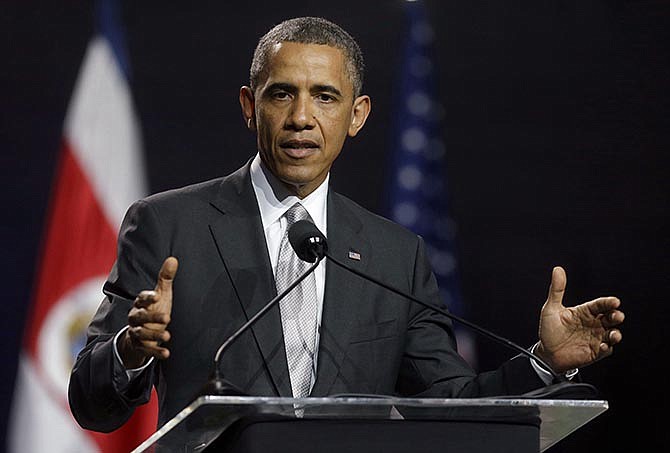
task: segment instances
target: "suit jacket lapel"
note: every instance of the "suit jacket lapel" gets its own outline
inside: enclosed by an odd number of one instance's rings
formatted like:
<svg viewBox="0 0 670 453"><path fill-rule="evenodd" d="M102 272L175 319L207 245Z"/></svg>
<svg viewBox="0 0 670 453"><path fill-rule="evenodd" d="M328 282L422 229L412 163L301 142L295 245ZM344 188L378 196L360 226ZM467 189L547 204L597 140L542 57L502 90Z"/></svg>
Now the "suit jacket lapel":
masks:
<svg viewBox="0 0 670 453"><path fill-rule="evenodd" d="M273 274L268 254L259 210L250 179L249 164L226 178L222 182L219 196L210 203L223 214L210 227L223 263L230 277L247 319L255 315L276 293ZM291 391L278 304L267 313L251 327L256 342L269 371L277 395L290 396Z"/></svg>
<svg viewBox="0 0 670 453"><path fill-rule="evenodd" d="M352 331L355 325L364 282L361 278L328 261L326 265L326 278L320 336L317 370L317 378L311 394L315 396L328 395L338 373L346 351ZM368 242L362 232L362 223L346 206L339 195L329 191L328 200L328 238L329 254L352 267L364 272L367 266L367 259L370 255ZM358 252L360 260L352 259Z"/></svg>

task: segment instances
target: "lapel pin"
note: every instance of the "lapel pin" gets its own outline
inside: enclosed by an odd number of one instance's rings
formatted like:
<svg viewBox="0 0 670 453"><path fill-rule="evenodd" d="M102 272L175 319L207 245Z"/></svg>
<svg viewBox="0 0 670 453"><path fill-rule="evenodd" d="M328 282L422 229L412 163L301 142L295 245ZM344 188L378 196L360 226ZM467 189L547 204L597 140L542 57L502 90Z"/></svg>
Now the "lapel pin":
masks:
<svg viewBox="0 0 670 453"><path fill-rule="evenodd" d="M349 259L359 261L361 260L361 256L358 252L353 250L349 250L348 255Z"/></svg>

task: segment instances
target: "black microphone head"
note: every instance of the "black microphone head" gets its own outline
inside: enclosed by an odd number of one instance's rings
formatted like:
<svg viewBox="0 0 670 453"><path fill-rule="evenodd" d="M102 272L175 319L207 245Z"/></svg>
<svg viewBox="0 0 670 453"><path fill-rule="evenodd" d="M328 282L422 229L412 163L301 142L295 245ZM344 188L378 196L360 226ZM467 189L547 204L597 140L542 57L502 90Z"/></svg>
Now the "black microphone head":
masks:
<svg viewBox="0 0 670 453"><path fill-rule="evenodd" d="M294 223L289 229L288 235L290 243L298 256L301 260L313 263L318 259L323 257L327 251L327 243L326 238L316 226L314 223L307 220L301 220Z"/></svg>

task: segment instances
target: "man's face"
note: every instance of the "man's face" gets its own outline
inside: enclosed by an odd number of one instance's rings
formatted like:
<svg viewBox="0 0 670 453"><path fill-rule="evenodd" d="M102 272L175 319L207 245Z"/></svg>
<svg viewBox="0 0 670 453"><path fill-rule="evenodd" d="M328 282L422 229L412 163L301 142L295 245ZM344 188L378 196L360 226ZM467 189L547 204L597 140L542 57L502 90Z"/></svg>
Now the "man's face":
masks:
<svg viewBox="0 0 670 453"><path fill-rule="evenodd" d="M242 87L240 94L242 109L249 127L256 130L259 152L264 163L276 177L300 197L308 195L322 183L341 150L347 135L355 136L364 124L370 110L370 100L368 96L353 97L353 87L346 71L345 56L339 49L324 45L283 42L276 45L268 61L263 77L253 93L249 87Z"/></svg>

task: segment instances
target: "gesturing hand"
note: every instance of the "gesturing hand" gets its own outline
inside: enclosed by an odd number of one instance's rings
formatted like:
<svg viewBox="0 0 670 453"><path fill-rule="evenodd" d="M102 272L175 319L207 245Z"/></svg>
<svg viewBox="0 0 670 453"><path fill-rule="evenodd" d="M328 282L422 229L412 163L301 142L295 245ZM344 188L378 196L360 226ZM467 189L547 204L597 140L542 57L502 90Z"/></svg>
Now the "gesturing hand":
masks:
<svg viewBox="0 0 670 453"><path fill-rule="evenodd" d="M622 334L617 327L624 321L624 313L619 310L620 300L615 297L601 297L574 307L565 307L562 303L567 281L566 272L560 267L554 267L548 297L541 311L539 331L540 342L536 351L556 372L564 372L571 369L585 366L611 354L614 346L622 340Z"/></svg>
<svg viewBox="0 0 670 453"><path fill-rule="evenodd" d="M170 321L172 305L172 284L178 268L178 260L173 257L168 257L163 263L159 273L155 289L142 291L135 299L133 306L128 315L128 328L119 343L119 353L125 366L130 369L140 367L148 357L155 357L159 359L165 359L169 357L169 349L161 347L161 343L170 340L170 335L166 328Z"/></svg>

